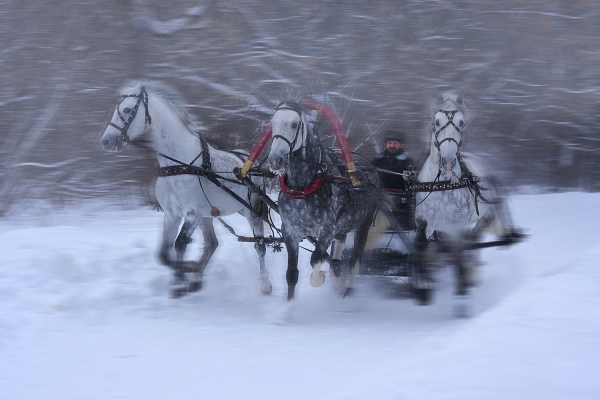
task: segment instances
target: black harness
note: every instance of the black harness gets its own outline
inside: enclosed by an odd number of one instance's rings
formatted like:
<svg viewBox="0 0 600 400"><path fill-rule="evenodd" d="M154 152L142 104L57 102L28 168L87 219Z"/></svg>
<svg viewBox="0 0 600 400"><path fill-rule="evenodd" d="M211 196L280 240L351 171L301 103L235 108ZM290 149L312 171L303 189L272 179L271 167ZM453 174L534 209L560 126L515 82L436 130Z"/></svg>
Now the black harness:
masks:
<svg viewBox="0 0 600 400"><path fill-rule="evenodd" d="M116 106L116 111L120 119L123 123L123 127L120 127L112 122L108 124L121 132L118 138L119 141L126 143L131 140L127 134L128 130L136 115L140 105L140 103L144 103L145 113L145 124L151 125L151 119L148 108L148 94L145 88L143 86L139 94L120 95L122 98ZM126 99L126 98L134 97L138 99L137 100L127 119L125 119L119 108L120 104Z"/></svg>
<svg viewBox="0 0 600 400"><path fill-rule="evenodd" d="M458 127L453 121L454 117L458 110L445 110L441 109L437 111L446 114L447 121L444 125L437 130L435 130L435 122L433 127L434 133L434 145L438 151L441 153L440 145L446 141L453 142L457 143L457 155L461 154L460 153L460 149L462 145L462 133L463 128ZM454 138L450 137L445 138L440 142L438 139L440 133L444 130L451 125L461 134L461 140L457 142ZM443 160L440 156L438 161L440 169L444 168L444 164ZM452 166L454 168L454 162Z"/></svg>
<svg viewBox="0 0 600 400"><path fill-rule="evenodd" d="M454 117L458 110L445 110L441 109L437 112L443 112L446 116L448 121L441 127L436 131L434 125L434 144L439 151L441 143L447 141L454 141L457 145L459 149L462 145L462 128L458 127L453 121ZM459 143L453 138L449 137L444 139L440 142L438 141L438 137L441 132L451 125L457 130L457 131L461 133L461 139Z"/></svg>
<svg viewBox="0 0 600 400"><path fill-rule="evenodd" d="M203 134L200 134L200 138L202 149L201 153L191 162L187 164L159 152L158 155L171 161L178 163L179 165L160 167L158 170L158 176L163 177L188 174L203 176L206 176L206 173L212 170L212 164L211 164L209 147L206 139ZM199 167L193 165L194 163L201 155L203 159L202 165Z"/></svg>
<svg viewBox="0 0 600 400"><path fill-rule="evenodd" d="M457 159L461 167L462 175L458 182L454 183L450 183L450 180L446 181L439 181L440 170L433 182L417 182L409 181L408 186L408 191L413 193L420 192L427 192L429 193L419 204L426 200L429 195L433 192L459 189L464 188L468 188L475 201L476 214L479 215L479 210L478 205L479 201L488 204L495 204L495 202L487 200L481 192L489 190L479 184L480 178L469 170L460 153L457 155Z"/></svg>
<svg viewBox="0 0 600 400"><path fill-rule="evenodd" d="M304 128L305 126L302 117L303 110L300 105L292 102L288 102L284 101L276 107L275 112L282 110L288 110L295 111L299 115L300 119L294 137L292 141L281 135L274 135L272 139L280 139L286 142L290 148L290 153L294 151L299 135L304 132Z"/></svg>

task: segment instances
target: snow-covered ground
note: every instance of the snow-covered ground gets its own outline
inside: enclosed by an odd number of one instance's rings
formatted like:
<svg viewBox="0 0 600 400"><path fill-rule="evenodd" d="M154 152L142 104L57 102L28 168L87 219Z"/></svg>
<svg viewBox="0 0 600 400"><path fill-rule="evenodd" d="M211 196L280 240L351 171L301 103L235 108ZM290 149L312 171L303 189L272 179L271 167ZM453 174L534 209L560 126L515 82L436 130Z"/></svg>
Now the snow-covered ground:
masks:
<svg viewBox="0 0 600 400"><path fill-rule="evenodd" d="M475 315L469 319L452 319L451 274L443 275L433 306L421 307L395 293L390 283L364 279L353 302L344 305L328 283L316 289L309 286L309 253L302 250L294 320L281 325L280 312L285 300L285 253L267 253L275 293L266 298L259 291L257 259L251 244L239 243L217 223L220 246L207 271L202 291L175 301L168 296L170 274L155 260L163 214L151 211L110 211L109 207L0 223L0 399L440 399L600 399L600 236L598 232L600 194L570 193L514 196L511 202L517 220L532 238L508 249L484 249L484 284L475 291ZM236 216L226 220L240 231L247 229L243 219ZM198 237L192 245L197 253L200 242Z"/></svg>

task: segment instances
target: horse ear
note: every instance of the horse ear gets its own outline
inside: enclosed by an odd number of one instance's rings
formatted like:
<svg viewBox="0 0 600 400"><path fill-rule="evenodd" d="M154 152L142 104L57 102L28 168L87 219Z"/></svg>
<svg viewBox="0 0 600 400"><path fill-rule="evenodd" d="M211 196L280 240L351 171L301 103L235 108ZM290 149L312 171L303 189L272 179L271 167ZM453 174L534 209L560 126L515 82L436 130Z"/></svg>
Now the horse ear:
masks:
<svg viewBox="0 0 600 400"><path fill-rule="evenodd" d="M313 112L312 110L311 111L307 111L307 112L302 114L302 120L307 130L307 132L310 132L311 131L313 127L311 122L316 120L313 117Z"/></svg>
<svg viewBox="0 0 600 400"><path fill-rule="evenodd" d="M439 104L443 103L445 101L445 97L443 92L438 92L436 96L435 101Z"/></svg>
<svg viewBox="0 0 600 400"><path fill-rule="evenodd" d="M140 81L134 86L131 92L132 94L136 93L134 94L140 93L143 86L142 82Z"/></svg>
<svg viewBox="0 0 600 400"><path fill-rule="evenodd" d="M458 105L464 105L464 97L462 93L458 93L456 97L456 101Z"/></svg>

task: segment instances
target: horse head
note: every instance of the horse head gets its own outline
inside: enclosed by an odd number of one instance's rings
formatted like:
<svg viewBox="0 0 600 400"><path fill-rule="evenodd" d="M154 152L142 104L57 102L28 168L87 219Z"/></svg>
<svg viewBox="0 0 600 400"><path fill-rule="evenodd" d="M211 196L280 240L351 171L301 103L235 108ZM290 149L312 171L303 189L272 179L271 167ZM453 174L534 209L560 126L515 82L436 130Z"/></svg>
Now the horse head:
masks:
<svg viewBox="0 0 600 400"><path fill-rule="evenodd" d="M107 127L100 141L101 146L106 150L115 152L122 151L126 146L129 141L134 139L145 131L147 125L151 124L151 118L148 109L148 93L142 84L138 83L137 85L130 89L123 91L120 101L116 105L111 121ZM139 111L141 106L145 115L145 119L135 117Z"/></svg>
<svg viewBox="0 0 600 400"><path fill-rule="evenodd" d="M439 168L443 173L447 173L455 169L462 144L462 133L466 125L466 121L467 117L462 96L458 95L453 92L448 92L443 94L439 97L434 110L432 123L431 154L438 157Z"/></svg>
<svg viewBox="0 0 600 400"><path fill-rule="evenodd" d="M285 172L286 165L290 154L295 152L301 149L307 140L310 127L310 116L302 106L295 102L290 101L286 101L279 104L276 109L271 121L273 139L270 152L268 158L272 171L279 174Z"/></svg>

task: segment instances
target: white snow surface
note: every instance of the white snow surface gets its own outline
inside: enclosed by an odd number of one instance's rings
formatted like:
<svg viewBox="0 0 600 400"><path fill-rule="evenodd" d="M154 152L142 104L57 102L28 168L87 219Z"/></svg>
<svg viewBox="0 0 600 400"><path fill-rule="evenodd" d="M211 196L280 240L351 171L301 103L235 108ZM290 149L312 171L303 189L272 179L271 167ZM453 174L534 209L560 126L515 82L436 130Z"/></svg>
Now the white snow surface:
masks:
<svg viewBox="0 0 600 400"><path fill-rule="evenodd" d="M162 214L154 211L112 211L107 207L0 222L0 399L320 399L600 399L600 236L598 232L600 194L576 193L515 195L510 201L516 220L532 237L515 247L483 249L484 283L474 291L474 316L466 319L453 318L452 273L443 271L433 305L424 308L398 294L390 280L364 279L359 282L356 298L343 303L328 281L318 289L309 285L309 252L301 249L300 276L292 320L281 319L285 303L286 252L266 254L274 289L272 296L260 295L257 259L252 244L240 243L215 220L220 245L207 270L202 291L177 300L169 298L170 273L156 258L162 227ZM241 233L249 234L244 218L236 215L225 219ZM195 234L190 257L197 257L202 239Z"/></svg>

